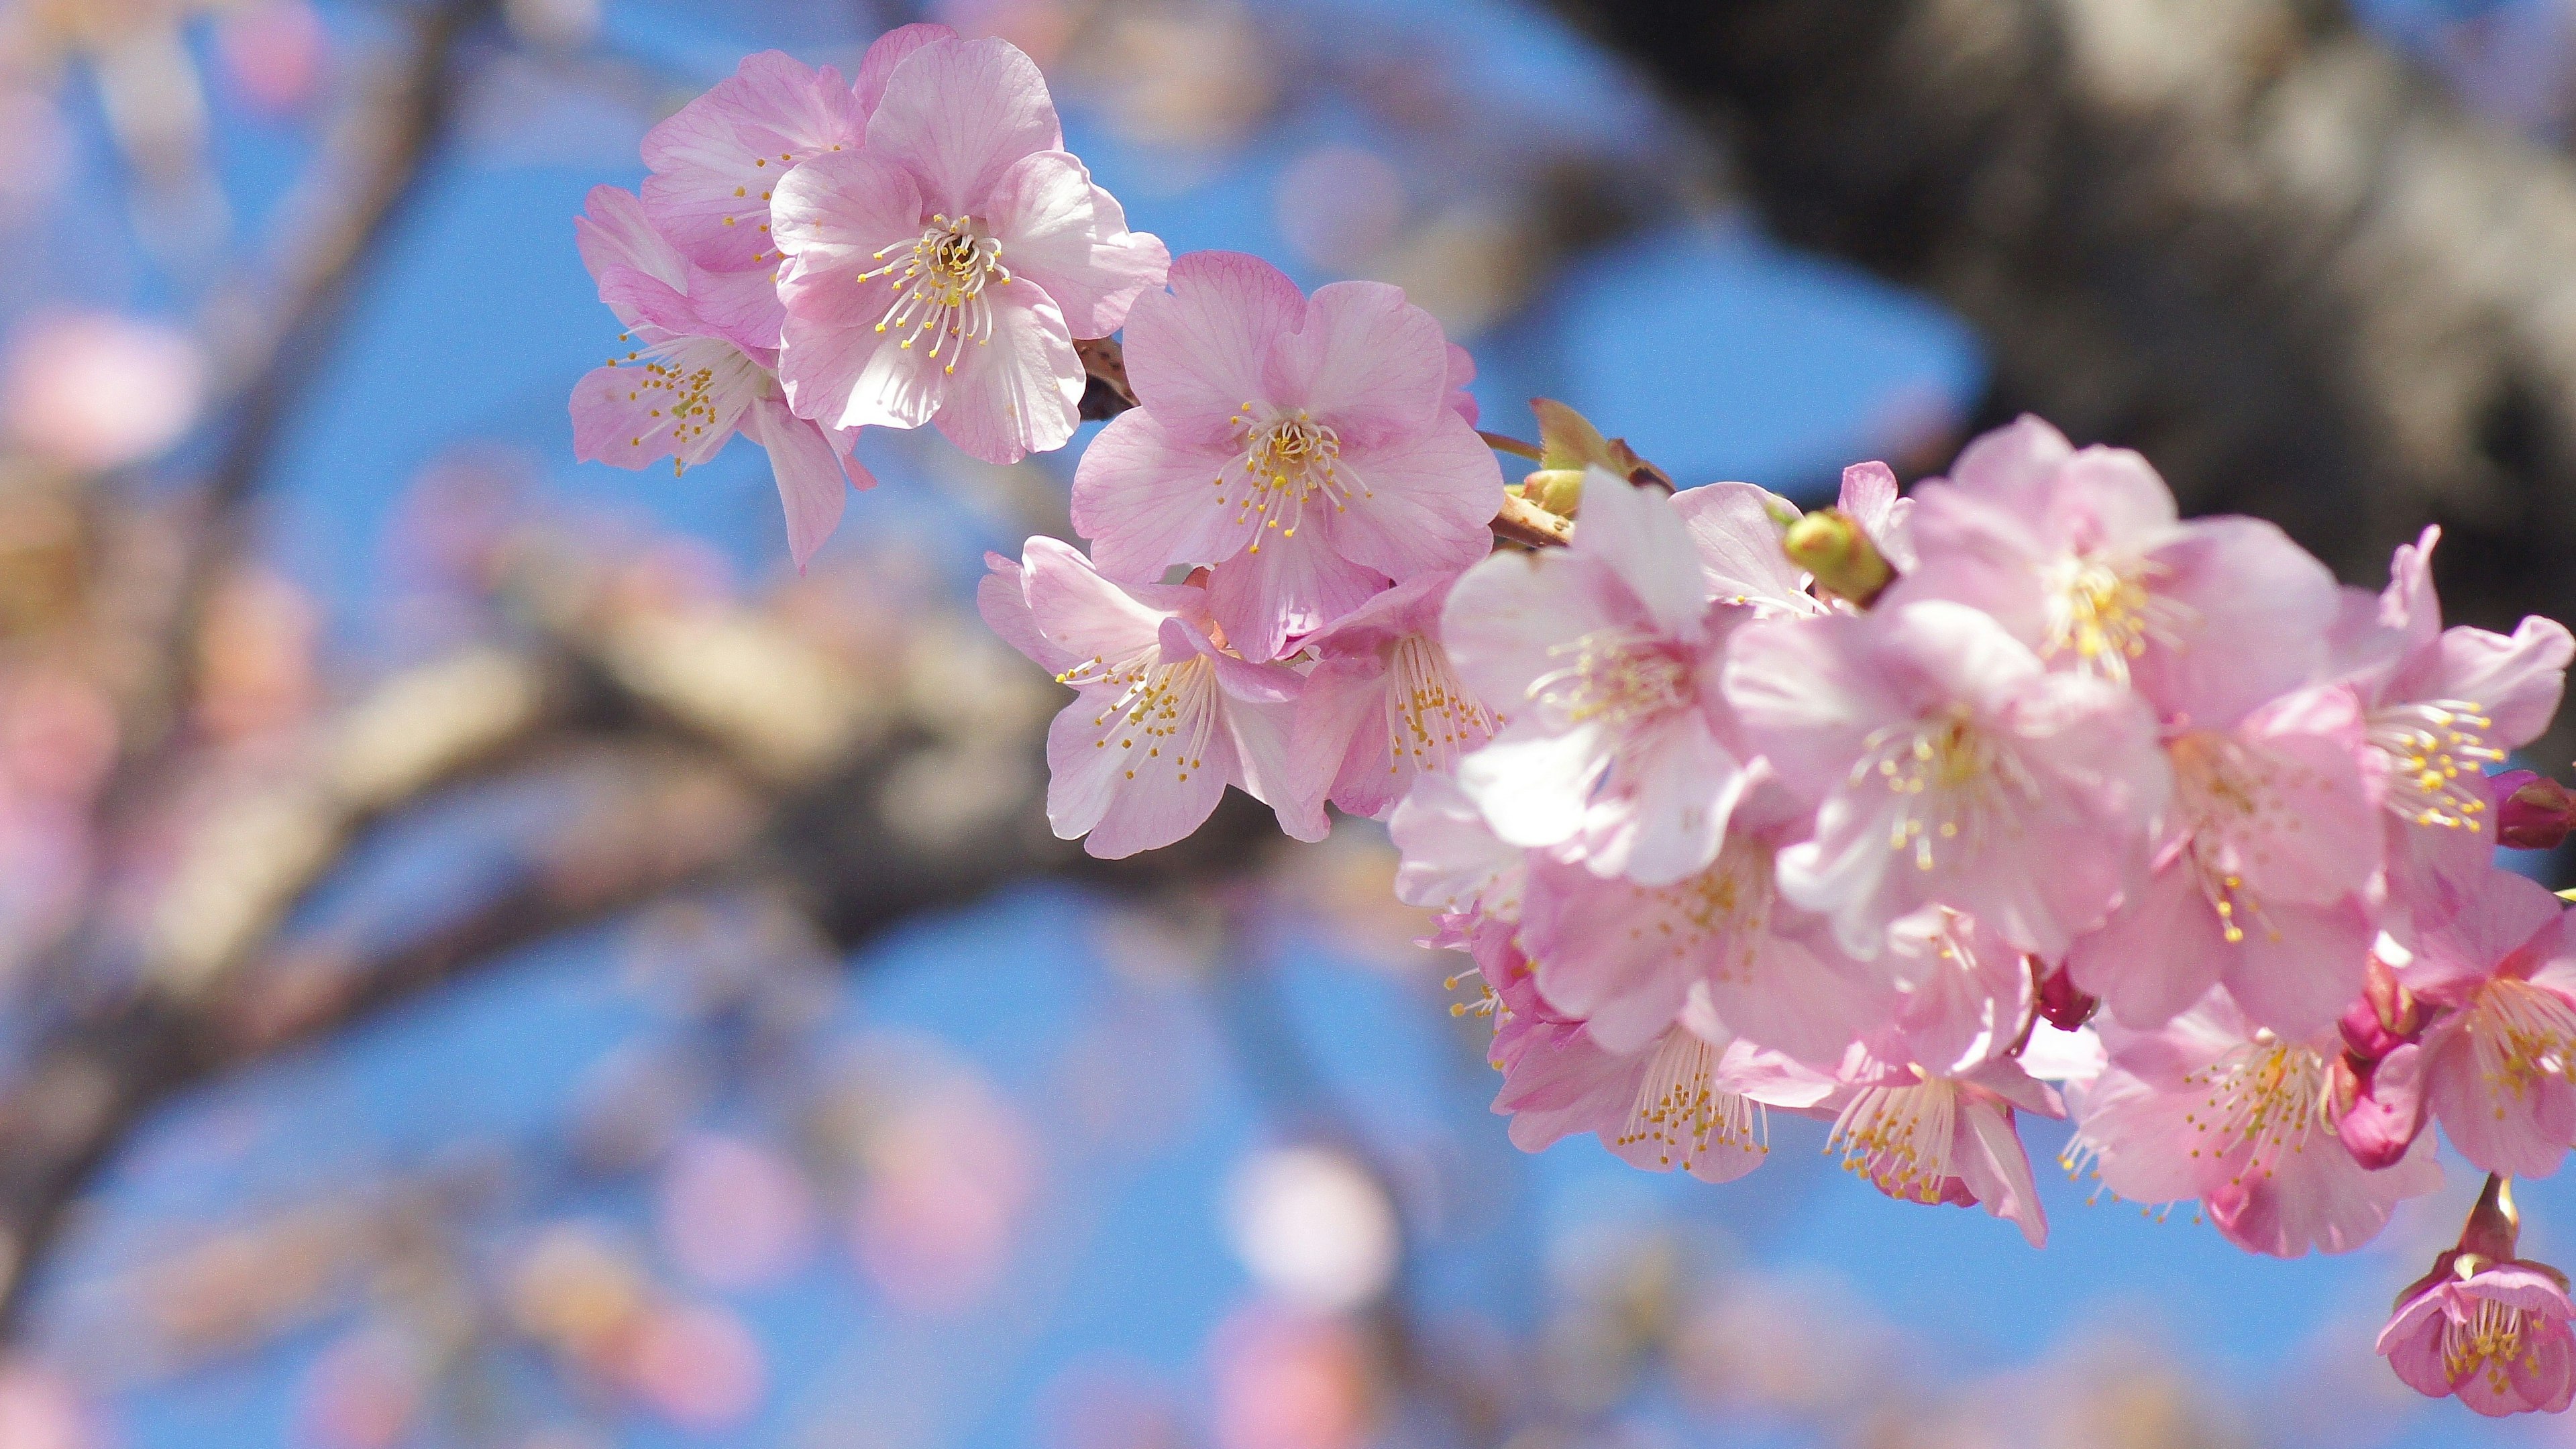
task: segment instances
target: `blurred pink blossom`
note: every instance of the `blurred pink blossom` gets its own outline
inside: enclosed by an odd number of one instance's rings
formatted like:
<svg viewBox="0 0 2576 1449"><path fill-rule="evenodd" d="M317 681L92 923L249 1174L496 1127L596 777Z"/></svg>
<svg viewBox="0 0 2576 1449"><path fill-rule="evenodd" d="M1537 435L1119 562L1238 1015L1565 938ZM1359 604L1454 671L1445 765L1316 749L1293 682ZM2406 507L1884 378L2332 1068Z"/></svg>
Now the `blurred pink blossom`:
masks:
<svg viewBox="0 0 2576 1449"><path fill-rule="evenodd" d="M812 1247L815 1213L809 1185L794 1163L770 1148L726 1136L698 1135L679 1143L661 1182L656 1225L665 1248L680 1269L713 1288L745 1288L775 1280L800 1262Z"/></svg>
<svg viewBox="0 0 2576 1449"><path fill-rule="evenodd" d="M625 1366L629 1386L650 1408L675 1424L707 1433L737 1427L755 1413L768 1387L768 1370L764 1350L740 1317L724 1306L710 1305L661 1305L647 1311L634 1331Z"/></svg>
<svg viewBox="0 0 2576 1449"><path fill-rule="evenodd" d="M196 343L183 333L161 324L102 312L50 312L22 321L0 360L0 427L16 444L67 468L101 472L151 458L181 438L198 414L206 386L205 365Z"/></svg>
<svg viewBox="0 0 2576 1449"><path fill-rule="evenodd" d="M402 1345L379 1333L360 1331L328 1347L309 1367L299 1388L296 1414L297 1438L317 1449L389 1449L407 1439L421 1408L423 1387L415 1361ZM0 1434L0 1443L15 1443Z"/></svg>
<svg viewBox="0 0 2576 1449"><path fill-rule="evenodd" d="M1037 1186L1036 1148L1031 1129L1016 1107L979 1079L955 1072L894 1106L866 1145L867 1176L851 1220L852 1245L863 1270L897 1304L916 1311L944 1312L967 1308L997 1286Z"/></svg>
<svg viewBox="0 0 2576 1449"><path fill-rule="evenodd" d="M1220 1449L1353 1449L1368 1439L1372 1418L1367 1349L1347 1320L1309 1316L1256 1304L1236 1313L1218 1327L1209 1350L1215 1379L1215 1437Z"/></svg>
<svg viewBox="0 0 2576 1449"><path fill-rule="evenodd" d="M299 111L315 97L327 59L328 37L311 0L253 0L221 10L216 25L216 51L234 86L253 109L273 116Z"/></svg>
<svg viewBox="0 0 2576 1449"><path fill-rule="evenodd" d="M73 1383L57 1369L22 1357L0 1362L0 1444L10 1449L102 1449L109 1441Z"/></svg>

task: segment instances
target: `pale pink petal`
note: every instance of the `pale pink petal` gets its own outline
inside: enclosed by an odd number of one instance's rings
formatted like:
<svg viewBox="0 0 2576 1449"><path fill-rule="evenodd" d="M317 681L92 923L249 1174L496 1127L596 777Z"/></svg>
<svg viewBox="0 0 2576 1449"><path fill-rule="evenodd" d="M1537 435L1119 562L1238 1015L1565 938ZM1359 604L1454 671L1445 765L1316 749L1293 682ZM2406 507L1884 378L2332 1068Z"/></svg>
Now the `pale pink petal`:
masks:
<svg viewBox="0 0 2576 1449"><path fill-rule="evenodd" d="M2330 1028L2361 989L2366 959L2378 927L2362 900L2351 898L2324 907L2279 901L2265 905L2243 923L2244 937L2228 958L2225 980L2229 990L2252 1021L2291 1039L2308 1039Z"/></svg>
<svg viewBox="0 0 2576 1449"><path fill-rule="evenodd" d="M1080 160L1059 150L1027 155L1001 174L986 201L983 216L1013 277L1041 287L1063 313L1075 338L1098 338L1118 330L1140 293L1163 285L1170 266L1169 252L1158 236L1128 230L1124 211L1109 193L1095 185Z"/></svg>
<svg viewBox="0 0 2576 1449"><path fill-rule="evenodd" d="M1773 515L1775 509L1799 512L1784 498L1749 483L1717 482L1674 494L1672 508L1682 518L1698 556L1709 596L1752 605L1767 612L1799 616L1820 612L1820 607L1806 591L1804 572L1788 559L1783 547L1783 528Z"/></svg>
<svg viewBox="0 0 2576 1449"><path fill-rule="evenodd" d="M1306 793L1291 763L1289 743L1295 708L1294 700L1272 703L1254 703L1237 700L1227 705L1226 718L1240 765L1244 790L1273 808L1282 831L1293 839L1311 842L1326 839L1330 829L1320 795ZM1246 669L1271 667L1243 665Z"/></svg>
<svg viewBox="0 0 2576 1449"><path fill-rule="evenodd" d="M622 267L640 271L675 289L686 288L687 263L670 241L654 228L637 196L613 185L594 186L586 198L584 215L575 219L577 248L595 282L611 269Z"/></svg>
<svg viewBox="0 0 2576 1449"><path fill-rule="evenodd" d="M2525 1081L2495 1080L2475 1050L2475 1040L2457 1019L2439 1025L2425 1043L2425 1099L2428 1108L2456 1149L2480 1170L2524 1177L2544 1177L2556 1171L2576 1137L2576 1089L2560 1079L2535 1073Z"/></svg>
<svg viewBox="0 0 2576 1449"><path fill-rule="evenodd" d="M1912 501L1899 496L1899 484L1892 470L1884 462L1870 461L1848 466L1843 473L1837 507L1861 526L1881 554L1900 574L1917 566L1910 525Z"/></svg>
<svg viewBox="0 0 2576 1449"><path fill-rule="evenodd" d="M691 259L715 271L740 271L775 262L770 195L793 165L833 151L857 151L863 125L854 99L834 68L813 69L778 51L747 56L735 73L648 131L643 143L643 157L653 173L643 184L642 201L659 228Z"/></svg>
<svg viewBox="0 0 2576 1449"><path fill-rule="evenodd" d="M985 293L992 306L991 336L968 343L952 337L945 344L958 351L942 359L924 359L946 369L934 420L941 433L968 455L995 464L1012 464L1032 452L1052 451L1069 441L1078 424L1085 374L1061 313L1045 295L1004 287ZM869 421L851 418L850 426Z"/></svg>
<svg viewBox="0 0 2576 1449"><path fill-rule="evenodd" d="M1062 673L1081 661L1047 640L1037 626L1026 597L1025 571L1020 561L989 551L985 557L989 572L977 585L978 612L998 637L1050 673Z"/></svg>
<svg viewBox="0 0 2576 1449"><path fill-rule="evenodd" d="M599 274L600 299L630 328L640 326L679 336L708 336L716 331L703 321L691 298L650 274L633 268L613 267Z"/></svg>
<svg viewBox="0 0 2576 1449"><path fill-rule="evenodd" d="M1571 550L1575 557L1595 561L1612 571L1641 604L1648 619L1661 631L1687 641L1696 639L1709 603L1697 551L1669 493L1651 486L1632 485L1597 467L1586 470L1581 520Z"/></svg>
<svg viewBox="0 0 2576 1449"><path fill-rule="evenodd" d="M1970 442L1953 465L1949 480L2012 512L2035 518L2047 510L2049 485L2074 452L2068 440L2051 425L2027 413L2010 425L1989 432Z"/></svg>
<svg viewBox="0 0 2576 1449"><path fill-rule="evenodd" d="M1598 875L1625 875L1645 884L1668 883L1698 871L1715 858L1728 821L1748 782L1742 764L1717 741L1705 718L1696 711L1679 711L1628 737L1616 763L1613 783L1618 802L1597 801L1591 815L1615 821L1606 832L1588 820L1585 841L1589 866Z"/></svg>
<svg viewBox="0 0 2576 1449"><path fill-rule="evenodd" d="M1291 730L1288 757L1291 793L1330 800L1348 813L1374 817L1395 806L1401 776L1393 756L1387 722L1388 676L1375 657L1347 657L1323 661L1308 675Z"/></svg>
<svg viewBox="0 0 2576 1449"><path fill-rule="evenodd" d="M1479 698L1508 717L1521 715L1532 683L1566 666L1561 647L1597 631L1617 628L1630 622L1602 570L1564 550L1539 553L1503 551L1469 569L1453 588L1441 614L1440 636L1458 672Z"/></svg>
<svg viewBox="0 0 2576 1449"><path fill-rule="evenodd" d="M2231 956L2217 916L2184 864L2178 861L2149 880L2103 926L2077 939L2066 962L2075 982L2128 1027L2150 1031L2192 1007L2225 973Z"/></svg>
<svg viewBox="0 0 2576 1449"><path fill-rule="evenodd" d="M2427 681L2426 696L2476 703L2492 722L2490 738L2511 748L2538 738L2557 712L2563 689L2565 673L2576 645L2565 626L2554 620L2534 616L2525 618L2511 637L2461 626L2443 632L2434 680Z"/></svg>
<svg viewBox="0 0 2576 1449"><path fill-rule="evenodd" d="M1450 775L1423 775L1389 820L1389 835L1403 855L1395 886L1397 897L1408 904L1452 911L1478 909L1517 916L1524 852L1499 841L1463 788Z"/></svg>
<svg viewBox="0 0 2576 1449"><path fill-rule="evenodd" d="M2212 518L2185 523L2181 537L2153 552L2152 563L2163 572L2150 587L2189 611L2173 642L2150 648L2130 666L2132 681L2165 718L2222 728L2258 705L2313 678L2324 664L2326 632L2337 616L2341 594L2331 573L2272 524L2251 518Z"/></svg>
<svg viewBox="0 0 2576 1449"><path fill-rule="evenodd" d="M1290 639L1319 629L1361 605L1388 584L1385 576L1343 558L1318 534L1302 530L1294 539L1273 531L1212 570L1208 586L1211 607L1233 646L1247 658L1266 661L1281 656Z"/></svg>
<svg viewBox="0 0 2576 1449"><path fill-rule="evenodd" d="M871 326L884 312L895 288L886 280L865 288L866 300L854 274L877 269L922 235L925 207L918 184L910 174L886 158L855 152L828 155L799 167L780 182L771 208L780 250L793 261L779 280L788 311L848 318Z"/></svg>
<svg viewBox="0 0 2576 1449"><path fill-rule="evenodd" d="M1005 40L934 39L919 45L892 67L881 96L866 125L867 150L903 165L919 181L928 210L956 217L980 213L996 182L1011 165L1034 152L1062 150L1061 128L1043 77L1029 57Z"/></svg>
<svg viewBox="0 0 2576 1449"><path fill-rule="evenodd" d="M634 383L640 366L628 364L595 368L577 384L570 397L570 411L575 433L575 456L582 461L598 461L636 470L671 451L669 432L674 419L658 407L659 393L650 402Z"/></svg>
<svg viewBox="0 0 2576 1449"><path fill-rule="evenodd" d="M817 424L793 416L782 400L764 397L753 404L746 414L746 432L769 453L784 508L791 555L800 572L842 518L849 485L838 454Z"/></svg>
<svg viewBox="0 0 2576 1449"><path fill-rule="evenodd" d="M1209 251L1186 254L1170 263L1170 293L1148 290L1137 298L1126 320L1124 338L1129 381L1141 403L1178 439L1240 457L1245 445L1231 425L1244 407L1269 401L1264 373L1273 348L1305 318L1306 301L1291 279L1263 260L1238 253Z"/></svg>
<svg viewBox="0 0 2576 1449"><path fill-rule="evenodd" d="M720 273L697 268L689 276L688 296L706 329L772 361L783 331L784 308L772 270L767 267L744 272Z"/></svg>
<svg viewBox="0 0 2576 1449"><path fill-rule="evenodd" d="M916 22L887 31L871 44L863 57L852 86L856 105L862 124L874 114L884 94L887 83L897 65L915 51L934 41L958 39L957 31L944 24Z"/></svg>
<svg viewBox="0 0 2576 1449"><path fill-rule="evenodd" d="M1819 798L1846 779L1850 765L1875 731L1907 715L1907 706L1867 642L1868 620L1852 616L1769 620L1738 630L1731 639L1722 683L1726 697L1785 786L1809 799Z"/></svg>
<svg viewBox="0 0 2576 1449"><path fill-rule="evenodd" d="M2045 1213L2039 1201L2027 1152L2007 1111L1971 1100L1960 1104L1955 1169L1965 1185L1991 1215L2017 1223L2032 1248L2045 1247L2047 1233Z"/></svg>
<svg viewBox="0 0 2576 1449"><path fill-rule="evenodd" d="M1553 846L1569 840L1583 827L1588 793L1611 762L1604 729L1588 723L1561 734L1527 732L1510 725L1488 746L1460 761L1457 778L1477 801L1498 837L1515 846Z"/></svg>
<svg viewBox="0 0 2576 1449"><path fill-rule="evenodd" d="M1479 407L1469 388L1477 373L1473 357L1464 347L1451 342L1447 347L1448 365L1446 382L1449 408L1472 428L1479 420Z"/></svg>
<svg viewBox="0 0 2576 1449"><path fill-rule="evenodd" d="M1085 851L1101 859L1117 859L1177 842L1192 833L1212 812L1237 769L1232 736L1223 730L1213 733L1194 768L1161 767L1139 770L1133 757L1142 745L1121 746L1137 738L1133 729L1121 734L1114 690L1085 690L1056 717L1048 735L1048 821L1060 839L1085 838Z"/></svg>
<svg viewBox="0 0 2576 1449"><path fill-rule="evenodd" d="M1324 515L1325 531L1335 548L1350 560L1399 580L1463 569L1486 557L1492 548L1489 524L1503 504L1503 480L1493 453L1464 421L1444 410L1424 431L1389 435L1376 444L1348 448L1343 457L1360 490L1344 507Z"/></svg>
<svg viewBox="0 0 2576 1449"><path fill-rule="evenodd" d="M1157 579L1172 564L1212 564L1235 556L1259 529L1258 517L1237 505L1236 495L1243 482L1236 455L1191 445L1174 436L1154 410L1138 407L1116 417L1086 446L1075 470L1070 517L1076 531L1093 540L1098 566L1113 577L1143 581Z"/></svg>
<svg viewBox="0 0 2576 1449"><path fill-rule="evenodd" d="M1407 302L1400 288L1376 282L1337 282L1318 289L1308 301L1301 328L1277 339L1266 371L1266 401L1304 409L1339 432L1344 449L1363 448L1397 435L1420 430L1447 407L1448 346L1437 321L1426 311Z"/></svg>
<svg viewBox="0 0 2576 1449"><path fill-rule="evenodd" d="M1024 567L1026 601L1036 626L1049 644L1071 660L1116 664L1158 646L1161 626L1179 589L1138 589L1123 587L1101 577L1081 552L1058 540L1038 536L1027 541Z"/></svg>
<svg viewBox="0 0 2576 1449"><path fill-rule="evenodd" d="M784 325L778 377L796 414L842 429L877 426L909 429L923 425L939 414L946 377L939 362L918 349L905 348L896 334L800 314L791 308Z"/></svg>

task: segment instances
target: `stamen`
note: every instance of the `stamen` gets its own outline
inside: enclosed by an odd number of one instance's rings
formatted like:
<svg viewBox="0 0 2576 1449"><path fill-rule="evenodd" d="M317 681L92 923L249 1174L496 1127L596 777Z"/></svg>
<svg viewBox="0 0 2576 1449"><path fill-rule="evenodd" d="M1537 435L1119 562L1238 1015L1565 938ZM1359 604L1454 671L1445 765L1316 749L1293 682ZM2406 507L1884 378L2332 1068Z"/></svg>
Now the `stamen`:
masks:
<svg viewBox="0 0 2576 1449"><path fill-rule="evenodd" d="M2476 829L2488 809L2483 766L2502 763L2508 754L2490 741L2493 722L2477 702L2444 699L2373 710L2368 719L2366 739L2388 761L2386 807L2415 824L2453 829Z"/></svg>
<svg viewBox="0 0 2576 1449"><path fill-rule="evenodd" d="M1865 739L1863 752L1850 771L1849 782L1857 787L1873 776L1883 781L1898 809L1886 842L1892 851L1911 852L1920 871L1934 870L1946 850L1958 849L1972 858L1988 835L2008 833L2016 827L2018 811L2038 802L2039 786L2016 755L1992 741L1961 707L1949 713L1931 720L1883 728Z"/></svg>
<svg viewBox="0 0 2576 1449"><path fill-rule="evenodd" d="M1058 681L1080 690L1104 685L1119 691L1114 700L1092 720L1101 733L1094 744L1099 749L1117 748L1124 756L1124 778L1134 780L1140 771L1171 770L1176 784L1204 767L1206 750L1214 734L1219 712L1214 667L1204 654L1171 663L1163 662L1159 648L1149 647L1115 664L1099 656L1057 675Z"/></svg>
<svg viewBox="0 0 2576 1449"><path fill-rule="evenodd" d="M1335 511L1345 510L1351 498L1372 496L1368 487L1341 459L1338 433L1301 412L1260 421L1252 403L1245 403L1231 421L1242 451L1237 523L1258 518L1250 552L1258 553L1270 531L1278 530L1282 539L1293 539L1305 520L1305 508L1310 498L1320 497ZM1220 491L1217 503L1222 508L1229 471L1213 480Z"/></svg>
<svg viewBox="0 0 2576 1449"><path fill-rule="evenodd" d="M1623 1131L1613 1145L1625 1147L1649 1141L1658 1145L1658 1167L1688 1170L1720 1150L1767 1153L1767 1116L1759 1105L1715 1085L1718 1051L1687 1030L1672 1028L1656 1048Z"/></svg>
<svg viewBox="0 0 2576 1449"><path fill-rule="evenodd" d="M1461 754L1486 742L1500 725L1498 719L1475 700L1457 676L1442 644L1429 635L1411 634L1396 642L1389 659L1385 713L1391 753L1390 773L1400 773L1409 759L1417 771L1444 771Z"/></svg>
<svg viewBox="0 0 2576 1449"><path fill-rule="evenodd" d="M1866 1177L1891 1198L1927 1204L1961 1200L1965 1189L1955 1186L1951 1164L1960 1091L1952 1081L1927 1077L1914 1085L1864 1088L1843 1108L1828 1140L1826 1152L1841 1151L1845 1169Z"/></svg>
<svg viewBox="0 0 2576 1449"><path fill-rule="evenodd" d="M1693 703L1689 665L1666 640L1643 630L1604 629L1550 648L1551 656L1572 656L1572 664L1539 677L1528 687L1528 698L1563 711L1569 725L1600 719L1620 728Z"/></svg>
<svg viewBox="0 0 2576 1449"><path fill-rule="evenodd" d="M892 295L874 330L912 331L898 346L907 351L925 335L931 339L926 355L937 359L946 350L945 373L954 374L964 343L988 344L994 331L994 313L987 285L1010 285L1014 276L999 260L1003 249L998 239L979 231L973 218L934 214L920 237L891 262L885 259L899 248L892 245L872 255L884 264L855 278L862 286L879 278L892 277Z"/></svg>
<svg viewBox="0 0 2576 1449"><path fill-rule="evenodd" d="M2152 645L2174 645L2197 617L2188 606L2153 592L2151 586L2166 570L2154 561L2112 559L2094 555L2079 555L2060 562L2052 572L2048 594L2048 636L2040 651L2047 659L2072 650L2080 670L2119 684L2128 683L2131 664Z"/></svg>

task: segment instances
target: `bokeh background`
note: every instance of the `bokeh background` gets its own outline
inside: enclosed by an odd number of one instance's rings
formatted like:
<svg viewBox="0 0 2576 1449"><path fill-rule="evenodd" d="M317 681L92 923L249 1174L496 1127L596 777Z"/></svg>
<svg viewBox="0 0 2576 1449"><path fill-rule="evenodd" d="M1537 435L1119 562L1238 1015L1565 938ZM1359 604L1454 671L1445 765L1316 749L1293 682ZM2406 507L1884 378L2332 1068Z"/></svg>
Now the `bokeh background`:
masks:
<svg viewBox="0 0 2576 1449"><path fill-rule="evenodd" d="M2103 1202L2043 1164L2048 1250L1980 1213L1898 1206L1835 1172L1818 1123L1776 1118L1765 1168L1724 1188L1627 1170L1588 1139L1522 1156L1488 1110L1487 1028L1390 892L1392 852L1366 821L1292 848L1240 813L1134 867L1090 868L1033 830L1034 738L1058 691L984 635L966 602L984 550L1060 533L1074 449L1000 470L924 436L866 435L877 478L806 577L791 573L765 459L745 442L685 476L574 464L564 398L616 337L571 244L586 189L638 181L644 128L765 46L848 68L881 29L922 17L1012 38L1048 69L1076 151L1171 247L1258 251L1299 278L1398 281L1476 352L1486 427L1524 433L1530 396L1570 401L1687 483L1738 477L1815 498L1855 459L1935 473L1969 431L2030 402L2034 350L1983 307L1779 240L1799 198L1774 134L1660 98L1673 58L1605 48L1543 5L1484 0L0 0L0 1344L0 1449L779 1446L783 1449L1356 1449L1368 1445L2301 1446L2576 1443L2576 1425L2486 1422L2404 1392L2369 1351L2391 1295L2447 1243L2478 1182L2463 1166L2361 1253L2286 1263L2243 1256L2192 1217ZM2369 46L2412 104L2531 168L2554 168L2576 104L2576 7L2560 0L2281 5L2292 58L2302 25ZM2526 1253L2576 1267L2576 1188L2525 1184ZM2568 586L2547 558L2468 556L2481 596L2536 609ZM2153 28L2151 0L2062 0L2057 9ZM2186 493L2263 507L2263 488L2198 467ZM2278 279L2214 275L2193 305L2279 292ZM2120 346L2118 318L2056 318L2088 347ZM2152 446L2166 416L2077 431ZM2118 197L2120 168L2058 184Z"/></svg>

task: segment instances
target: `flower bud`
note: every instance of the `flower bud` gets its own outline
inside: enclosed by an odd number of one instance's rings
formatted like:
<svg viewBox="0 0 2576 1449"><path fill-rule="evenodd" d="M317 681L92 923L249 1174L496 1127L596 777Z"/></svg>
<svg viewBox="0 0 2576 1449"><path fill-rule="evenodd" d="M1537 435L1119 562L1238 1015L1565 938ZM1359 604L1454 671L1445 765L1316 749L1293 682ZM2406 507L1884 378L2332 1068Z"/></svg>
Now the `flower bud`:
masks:
<svg viewBox="0 0 2576 1449"><path fill-rule="evenodd" d="M1860 525L1837 507L1811 511L1786 528L1782 545L1789 559L1811 574L1819 587L1862 607L1867 607L1894 578L1893 571Z"/></svg>
<svg viewBox="0 0 2576 1449"><path fill-rule="evenodd" d="M2069 971L2062 965L2041 978L2037 985L2036 1008L2039 1016L2061 1031L2073 1031L2089 1020L2099 1007L2099 999L2076 986Z"/></svg>
<svg viewBox="0 0 2576 1449"><path fill-rule="evenodd" d="M2497 812L2498 844L2515 849L2549 849L2557 847L2576 824L2576 794L2555 780L2529 770L2513 770L2489 778L2486 783Z"/></svg>
<svg viewBox="0 0 2576 1449"><path fill-rule="evenodd" d="M1584 474L1582 469L1538 468L1526 475L1516 487L1526 500L1561 517L1574 518L1579 510Z"/></svg>
<svg viewBox="0 0 2576 1449"><path fill-rule="evenodd" d="M2457 1396L2470 1410L2493 1417L2528 1411L2562 1412L2576 1399L2576 1305L2569 1302L2567 1276L2549 1265L2513 1258L2518 1225L2507 1179L2491 1175L2456 1247L2437 1256L2431 1272L2402 1292L2376 1346L2401 1380L2427 1397Z"/></svg>

